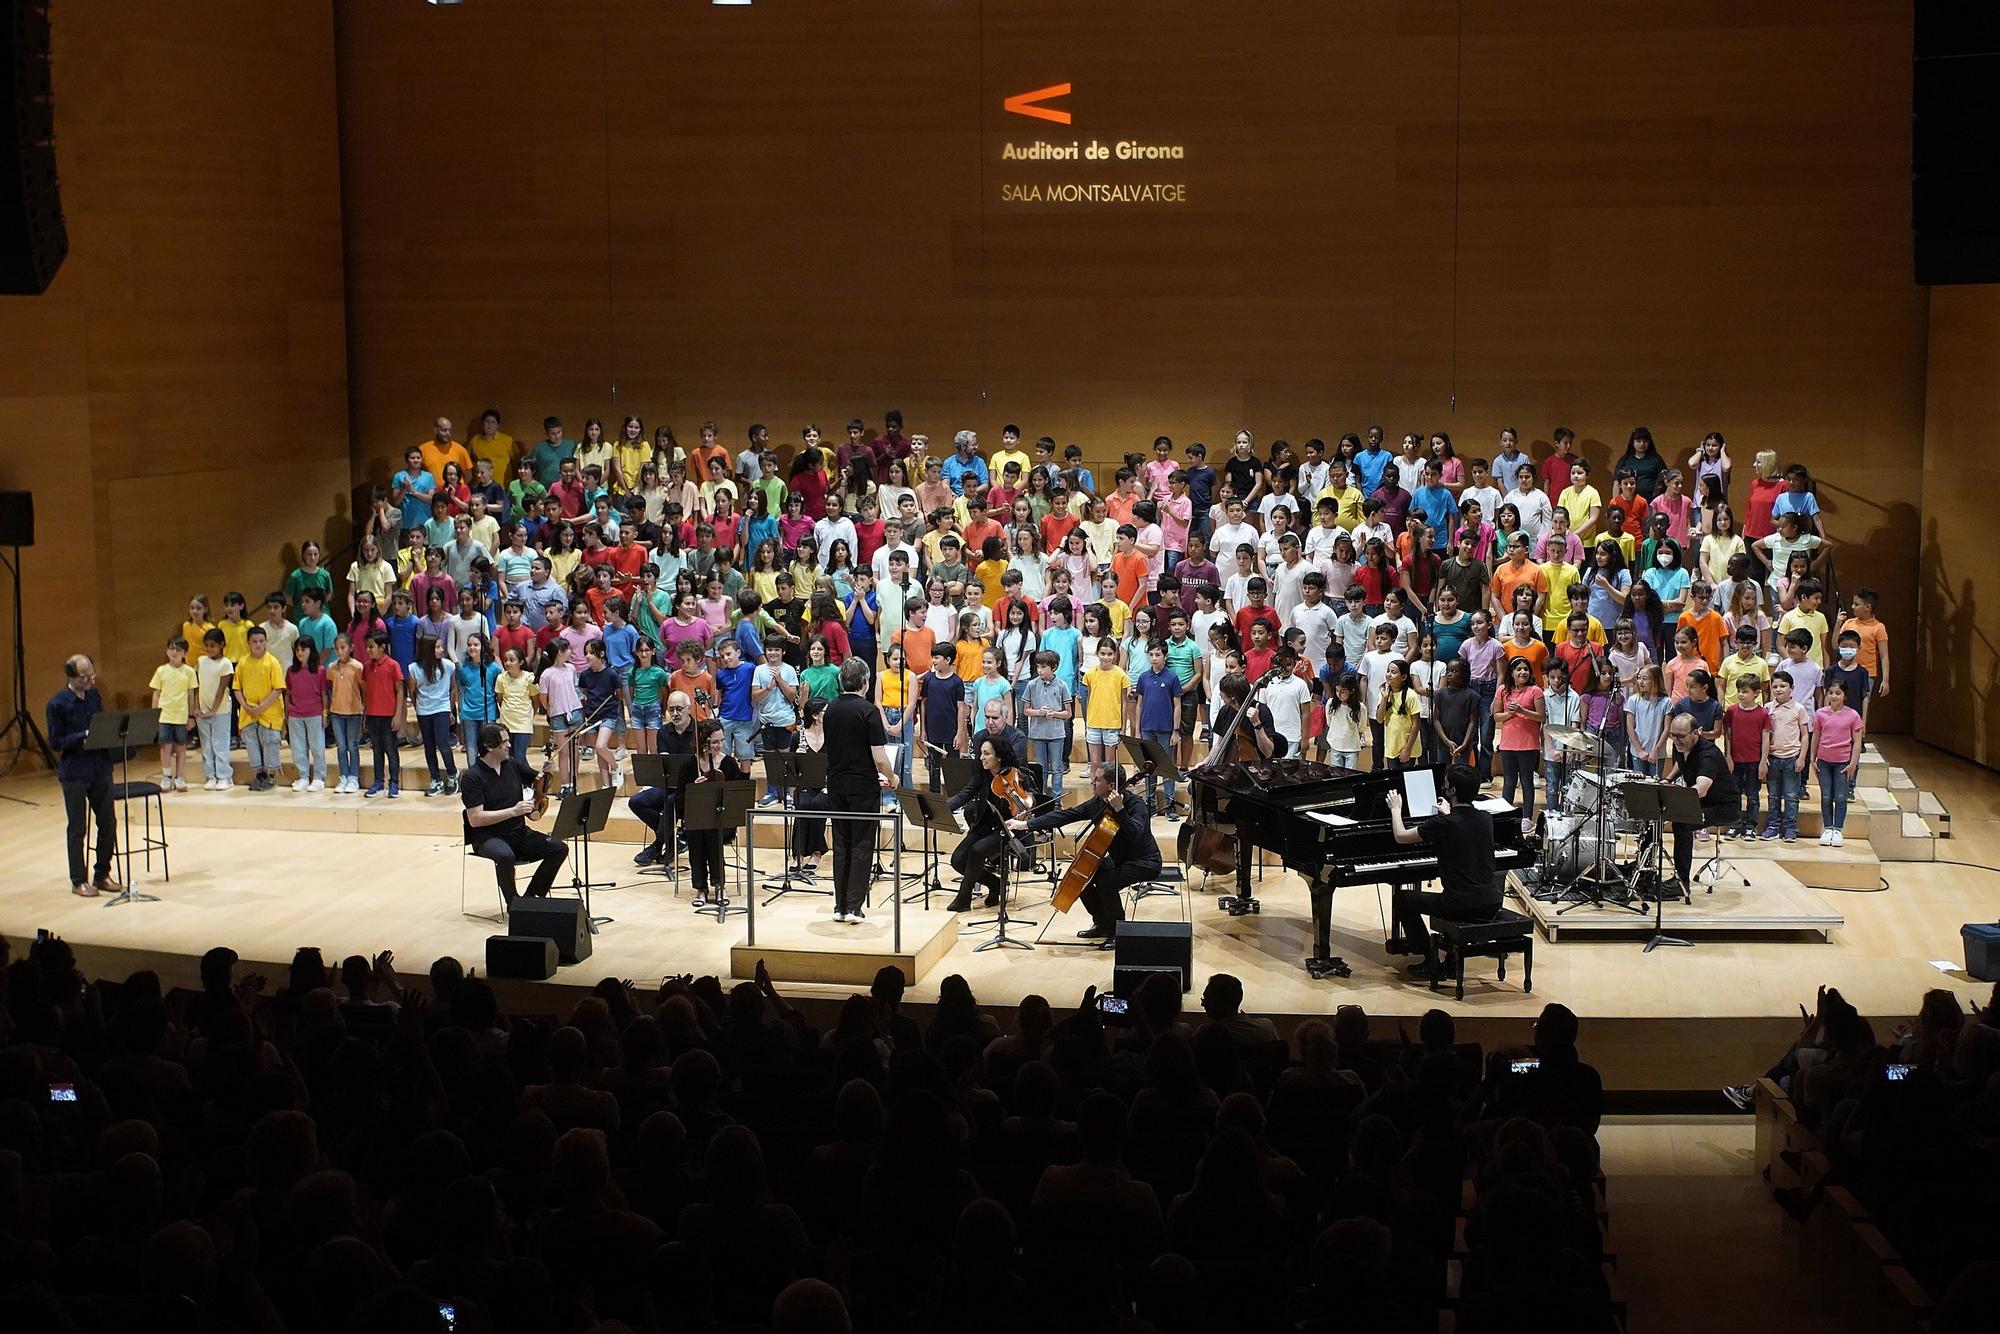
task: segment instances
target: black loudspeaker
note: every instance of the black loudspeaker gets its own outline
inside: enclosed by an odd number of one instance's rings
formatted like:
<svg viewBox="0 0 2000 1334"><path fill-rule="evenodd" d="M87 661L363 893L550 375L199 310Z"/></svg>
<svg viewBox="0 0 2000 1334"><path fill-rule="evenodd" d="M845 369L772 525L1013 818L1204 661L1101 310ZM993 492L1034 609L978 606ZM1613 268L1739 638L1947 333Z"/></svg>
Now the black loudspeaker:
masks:
<svg viewBox="0 0 2000 1334"><path fill-rule="evenodd" d="M544 936L499 935L486 937L486 969L489 977L535 980L547 980L555 974L558 964L556 942Z"/></svg>
<svg viewBox="0 0 2000 1334"><path fill-rule="evenodd" d="M1919 0L1915 7L1912 136L1912 215L1915 280L1923 285L2000 282L2000 92L2000 11L1958 0Z"/></svg>
<svg viewBox="0 0 2000 1334"><path fill-rule="evenodd" d="M32 493L23 491L0 491L0 547L30 547L34 545L34 509Z"/></svg>
<svg viewBox="0 0 2000 1334"><path fill-rule="evenodd" d="M46 291L67 254L68 240L61 205L53 141L53 107L48 0L0 0L0 131L0 295L38 295Z"/></svg>
<svg viewBox="0 0 2000 1334"><path fill-rule="evenodd" d="M1192 966L1192 924L1181 922L1142 922L1125 920L1118 923L1115 936L1114 979L1126 970L1173 968L1179 970L1182 992L1191 990Z"/></svg>
<svg viewBox="0 0 2000 1334"><path fill-rule="evenodd" d="M591 956L592 942L585 907L581 898L521 898L508 911L508 930L514 936L541 936L553 940L562 965L573 965Z"/></svg>

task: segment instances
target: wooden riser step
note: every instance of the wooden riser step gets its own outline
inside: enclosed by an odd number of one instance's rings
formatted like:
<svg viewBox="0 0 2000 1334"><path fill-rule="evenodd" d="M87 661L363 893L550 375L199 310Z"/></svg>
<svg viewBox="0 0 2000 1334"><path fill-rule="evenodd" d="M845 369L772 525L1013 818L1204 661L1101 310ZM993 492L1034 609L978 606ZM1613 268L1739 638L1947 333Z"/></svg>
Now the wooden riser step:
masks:
<svg viewBox="0 0 2000 1334"><path fill-rule="evenodd" d="M1935 840L1923 816L1896 808L1889 811L1869 811L1866 825L1868 842L1879 860L1885 862L1927 862L1935 860Z"/></svg>

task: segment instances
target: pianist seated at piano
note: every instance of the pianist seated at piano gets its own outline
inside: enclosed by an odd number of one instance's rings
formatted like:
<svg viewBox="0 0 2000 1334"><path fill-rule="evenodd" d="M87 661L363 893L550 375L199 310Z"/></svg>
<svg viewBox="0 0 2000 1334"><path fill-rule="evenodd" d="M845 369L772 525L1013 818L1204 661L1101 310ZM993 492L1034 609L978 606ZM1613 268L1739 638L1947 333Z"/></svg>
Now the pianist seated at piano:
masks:
<svg viewBox="0 0 2000 1334"><path fill-rule="evenodd" d="M1479 779L1473 768L1460 765L1447 769L1445 789L1438 794L1436 812L1414 827L1405 823L1401 793L1392 792L1385 798L1396 843L1406 845L1423 844L1435 853L1440 892L1399 887L1392 898L1397 938L1388 944L1390 953L1422 953L1425 958L1407 970L1412 977L1427 980L1439 972L1435 941L1424 918L1476 922L1490 921L1502 905L1503 892L1495 874L1495 817L1477 807Z"/></svg>
<svg viewBox="0 0 2000 1334"><path fill-rule="evenodd" d="M1161 877L1162 855L1151 828L1151 812L1139 793L1127 786L1127 776L1118 764L1104 764L1092 778L1092 797L1079 805L1007 821L1006 828L1016 832L1036 832L1084 821L1095 823L1108 817L1116 823L1116 833L1079 899L1092 918L1092 926L1077 933L1082 940L1110 940L1125 914L1119 892L1127 887Z"/></svg>

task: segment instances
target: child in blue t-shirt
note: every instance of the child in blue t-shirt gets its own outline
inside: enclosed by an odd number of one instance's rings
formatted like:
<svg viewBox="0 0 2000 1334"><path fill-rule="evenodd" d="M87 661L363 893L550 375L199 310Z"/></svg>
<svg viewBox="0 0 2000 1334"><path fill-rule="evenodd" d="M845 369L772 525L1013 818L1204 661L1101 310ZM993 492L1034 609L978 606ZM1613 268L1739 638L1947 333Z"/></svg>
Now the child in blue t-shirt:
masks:
<svg viewBox="0 0 2000 1334"><path fill-rule="evenodd" d="M1138 674L1132 685L1132 693L1138 704L1137 713L1138 731L1142 739L1157 742L1171 757L1174 753L1182 684L1179 677L1169 665L1166 643L1155 638L1147 649L1147 669ZM1176 799L1176 783L1170 779L1164 784L1169 818L1178 818L1172 814ZM1155 801L1157 786L1154 776L1149 773L1147 795L1148 809L1158 810Z"/></svg>
<svg viewBox="0 0 2000 1334"><path fill-rule="evenodd" d="M406 680L416 657L416 641L421 620L414 612L414 602L408 590L398 588L391 597L391 613L385 619L389 640L389 657L401 667ZM406 731L401 738L402 744L413 746L420 743L415 731ZM412 711L405 722L406 728L414 728L417 722Z"/></svg>
<svg viewBox="0 0 2000 1334"><path fill-rule="evenodd" d="M744 659L736 638L727 638L720 641L717 650L718 664L714 673L720 698L718 714L723 726L725 754L743 761L753 760L755 756L754 740L756 725L750 691L756 668Z"/></svg>

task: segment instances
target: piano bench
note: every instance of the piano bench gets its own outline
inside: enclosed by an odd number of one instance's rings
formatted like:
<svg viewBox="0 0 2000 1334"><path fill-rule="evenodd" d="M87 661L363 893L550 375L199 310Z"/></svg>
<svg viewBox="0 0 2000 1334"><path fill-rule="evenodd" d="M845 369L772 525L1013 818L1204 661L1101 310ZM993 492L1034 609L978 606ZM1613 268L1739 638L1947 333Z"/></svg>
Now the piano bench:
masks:
<svg viewBox="0 0 2000 1334"><path fill-rule="evenodd" d="M1455 979L1455 999L1464 1000L1466 960L1470 958L1492 958L1498 961L1498 979L1505 981L1507 956L1519 953L1523 958L1523 994L1532 992L1533 929L1531 920L1525 915L1502 909L1491 921L1473 922L1432 919L1432 930L1438 941L1440 972L1450 969ZM1437 991L1440 979L1434 976L1430 983L1431 990Z"/></svg>

